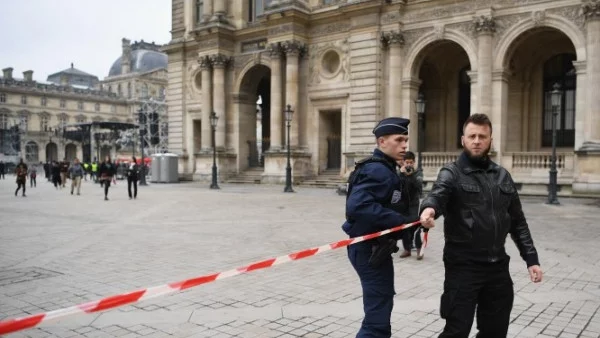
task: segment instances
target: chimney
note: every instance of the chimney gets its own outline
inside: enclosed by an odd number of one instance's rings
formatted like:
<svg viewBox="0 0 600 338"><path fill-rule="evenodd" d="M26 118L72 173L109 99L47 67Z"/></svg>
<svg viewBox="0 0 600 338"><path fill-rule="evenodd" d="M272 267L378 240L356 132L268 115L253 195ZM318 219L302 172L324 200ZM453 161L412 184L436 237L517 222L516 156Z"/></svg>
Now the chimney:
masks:
<svg viewBox="0 0 600 338"><path fill-rule="evenodd" d="M27 82L32 82L33 80L33 76L32 78L33 72L32 70L27 70L29 71L24 71L23 74L24 80Z"/></svg>
<svg viewBox="0 0 600 338"><path fill-rule="evenodd" d="M69 84L69 80L67 75L63 74L60 77L60 85L63 86L68 86Z"/></svg>
<svg viewBox="0 0 600 338"><path fill-rule="evenodd" d="M122 70L121 74L126 74L130 72L131 70L130 64L131 54L131 41L123 37L122 42L122 61L121 59Z"/></svg>
<svg viewBox="0 0 600 338"><path fill-rule="evenodd" d="M3 69L3 77L7 80L12 80L12 75L13 69L12 67L8 67L8 68Z"/></svg>

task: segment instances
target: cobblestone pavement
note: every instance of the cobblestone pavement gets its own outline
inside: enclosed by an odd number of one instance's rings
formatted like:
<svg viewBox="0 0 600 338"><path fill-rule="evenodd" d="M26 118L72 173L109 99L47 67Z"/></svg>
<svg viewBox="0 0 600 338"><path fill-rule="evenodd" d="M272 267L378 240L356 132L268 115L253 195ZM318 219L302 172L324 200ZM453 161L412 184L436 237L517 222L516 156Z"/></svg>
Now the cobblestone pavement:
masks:
<svg viewBox="0 0 600 338"><path fill-rule="evenodd" d="M53 310L115 294L233 268L255 261L346 238L340 228L344 213L344 198L329 190L298 188L295 194L284 194L281 186L245 186L225 185L217 192L197 183L141 186L138 200L128 201L125 184L121 181L110 190L110 201L103 201L100 186L84 181L81 196L72 196L67 189L57 191L41 178L37 188L28 188L26 198L14 196L14 176L8 176L0 185L0 319ZM171 295L97 314L75 316L11 335L18 337L353 337L363 316L359 282L346 257L345 248L322 255L219 281ZM510 239L507 245L512 257L511 266L516 294L510 329L510 337L600 337L600 229L597 223L600 210L597 200L561 199L562 206L548 206L539 198L524 198L524 205L545 272L544 282L536 285L529 282L525 266ZM445 324L437 314L443 279L441 221L438 227L432 231L424 261L395 258L397 295L393 315L394 337L436 337Z"/></svg>

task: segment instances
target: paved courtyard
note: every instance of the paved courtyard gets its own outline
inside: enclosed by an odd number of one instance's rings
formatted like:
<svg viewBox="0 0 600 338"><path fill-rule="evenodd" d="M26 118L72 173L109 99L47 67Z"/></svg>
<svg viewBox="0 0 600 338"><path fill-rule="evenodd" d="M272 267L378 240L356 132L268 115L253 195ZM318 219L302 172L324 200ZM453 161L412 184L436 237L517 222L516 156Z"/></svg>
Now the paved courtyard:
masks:
<svg viewBox="0 0 600 338"><path fill-rule="evenodd" d="M37 188L28 188L26 198L14 196L14 176L8 176L0 185L0 319L54 310L124 292L238 267L248 263L343 239L344 198L329 190L297 188L295 194L284 194L281 186L245 186L223 185L220 191L209 190L205 184L192 183L141 187L138 200L128 201L125 182L121 181L110 190L110 201L104 202L100 186L84 181L81 196L71 196L66 188L58 191L41 178ZM347 259L345 248L314 257L218 281L174 294L97 314L76 316L10 335L17 337L353 337L362 319L362 302L359 282ZM543 283L536 285L529 282L526 268L512 243L508 243L516 294L509 337L600 337L600 226L597 220L600 213L600 204L594 200L561 199L562 206L546 206L541 198L524 198L524 205L545 274ZM394 258L396 271L396 294L393 318L394 337L437 337L444 324L437 314L443 279L442 250L442 223L432 231L424 260Z"/></svg>

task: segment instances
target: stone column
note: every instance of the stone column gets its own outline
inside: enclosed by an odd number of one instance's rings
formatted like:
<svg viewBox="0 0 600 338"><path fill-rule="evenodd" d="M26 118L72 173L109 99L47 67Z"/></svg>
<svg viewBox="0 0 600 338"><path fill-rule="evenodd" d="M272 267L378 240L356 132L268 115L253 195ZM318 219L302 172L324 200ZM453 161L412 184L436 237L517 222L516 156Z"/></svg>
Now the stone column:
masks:
<svg viewBox="0 0 600 338"><path fill-rule="evenodd" d="M415 102L418 98L419 89L422 82L416 78L409 78L407 79L403 79L401 83L402 93L402 113L401 117L408 118L410 119L409 130L410 139L409 144L409 149L415 151L417 150L418 142L418 116L416 110L416 104ZM426 96L424 100L428 100ZM427 104L426 106L426 113L427 111Z"/></svg>
<svg viewBox="0 0 600 338"><path fill-rule="evenodd" d="M226 19L227 13L227 0L216 0L214 4L214 14L211 20L212 21L221 22L225 22L228 20Z"/></svg>
<svg viewBox="0 0 600 338"><path fill-rule="evenodd" d="M485 14L474 18L474 29L477 34L478 48L478 86L477 90L478 94L478 107L476 107L475 112L490 115L492 108L492 83L493 53L492 49L493 35L496 29L494 18Z"/></svg>
<svg viewBox="0 0 600 338"><path fill-rule="evenodd" d="M303 44L297 41L285 41L283 45L286 55L286 107L291 104L291 108L294 112L290 130L290 147L298 147L299 135L299 116L301 113L298 108L299 92L298 73L299 63L299 59L304 50ZM286 134L287 132L287 126L286 128Z"/></svg>
<svg viewBox="0 0 600 338"><path fill-rule="evenodd" d="M218 121L216 131L216 148L225 149L226 145L226 128L227 122L226 115L226 102L225 79L225 69L231 59L223 54L214 54L211 58L213 69L214 99L214 110L218 117Z"/></svg>
<svg viewBox="0 0 600 338"><path fill-rule="evenodd" d="M282 50L281 45L277 43L278 44L271 44L269 48L271 60L271 94L270 141L270 151L276 151L281 150L282 144L283 109L284 111L282 93Z"/></svg>
<svg viewBox="0 0 600 338"><path fill-rule="evenodd" d="M213 0L204 0L203 6L203 22L207 22L212 18L213 14ZM216 1L220 1L222 0L218 0Z"/></svg>
<svg viewBox="0 0 600 338"><path fill-rule="evenodd" d="M600 1L596 0L591 0L582 5L582 12L586 19L587 37L586 45L587 55L587 106L586 112L587 117L586 122L589 133L586 144L588 148L592 145L588 143L594 143L593 149L600 151L600 57Z"/></svg>
<svg viewBox="0 0 600 338"><path fill-rule="evenodd" d="M194 29L195 19L195 0L184 0L184 25L185 29L184 36L187 38L192 30Z"/></svg>
<svg viewBox="0 0 600 338"><path fill-rule="evenodd" d="M502 70L501 71L497 71L492 74L493 100L493 105L490 118L494 129L493 134L494 135L493 139L492 148L497 154L497 162L502 165L502 156L507 140L507 120L508 98L508 91L509 75L506 71Z"/></svg>
<svg viewBox="0 0 600 338"><path fill-rule="evenodd" d="M574 149L580 149L588 138L587 125L586 106L587 102L586 97L588 95L585 90L587 81L587 61L574 61L573 64L576 70L576 88L580 88L576 92L576 98L575 131L575 142ZM578 113L576 112L583 112L584 113Z"/></svg>
<svg viewBox="0 0 600 338"><path fill-rule="evenodd" d="M211 134L210 115L213 110L212 93L211 61L208 56L204 56L199 60L201 69L201 75L202 103L201 126L201 146L202 150L207 151L212 148L211 139Z"/></svg>
<svg viewBox="0 0 600 338"><path fill-rule="evenodd" d="M403 33L391 31L384 35L384 42L389 48L389 81L387 97L388 100L387 109L385 116L400 116L407 113L402 111L401 107L402 103L402 89L401 85L403 60L402 59L402 50L404 43Z"/></svg>

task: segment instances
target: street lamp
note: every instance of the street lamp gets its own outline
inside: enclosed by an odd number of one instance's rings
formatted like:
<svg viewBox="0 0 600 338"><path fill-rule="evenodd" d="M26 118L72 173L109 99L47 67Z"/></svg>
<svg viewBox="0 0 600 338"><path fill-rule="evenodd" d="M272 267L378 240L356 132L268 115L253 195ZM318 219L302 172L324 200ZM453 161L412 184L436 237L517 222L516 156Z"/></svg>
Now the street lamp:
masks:
<svg viewBox="0 0 600 338"><path fill-rule="evenodd" d="M139 123L140 148L141 156L141 174L139 186L147 186L146 177L146 172L144 154L144 140L143 136L146 130L146 117L142 108L140 108L138 117Z"/></svg>
<svg viewBox="0 0 600 338"><path fill-rule="evenodd" d="M286 181L285 185L284 192L294 192L292 185L291 171L290 152L290 129L293 115L294 111L291 109L291 105L288 104L285 111L285 119L287 127L287 156L286 177Z"/></svg>
<svg viewBox="0 0 600 338"><path fill-rule="evenodd" d="M561 105L562 97L562 93L560 89L560 85L556 82L553 86L553 89L551 93L552 117L552 146L551 167L549 173L550 174L549 191L547 204L552 204L556 205L560 204L557 198L557 188L556 147L556 121Z"/></svg>
<svg viewBox="0 0 600 338"><path fill-rule="evenodd" d="M216 136L215 138L217 124L218 120L218 115L217 117L216 112L213 111L210 116L210 120L212 136L213 157L212 174L212 182L210 186L210 189L221 189L218 185L217 178L216 153Z"/></svg>
<svg viewBox="0 0 600 338"><path fill-rule="evenodd" d="M424 120L425 106L426 102L424 98L424 95L421 91L418 95L418 99L415 101L417 114L418 114L418 126L419 130L418 139L418 170L422 170L422 150L424 146Z"/></svg>

